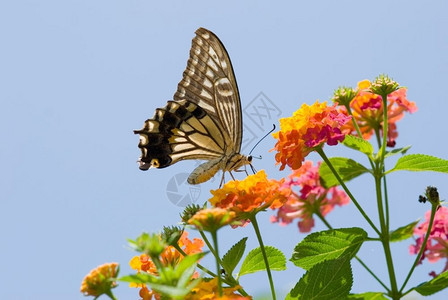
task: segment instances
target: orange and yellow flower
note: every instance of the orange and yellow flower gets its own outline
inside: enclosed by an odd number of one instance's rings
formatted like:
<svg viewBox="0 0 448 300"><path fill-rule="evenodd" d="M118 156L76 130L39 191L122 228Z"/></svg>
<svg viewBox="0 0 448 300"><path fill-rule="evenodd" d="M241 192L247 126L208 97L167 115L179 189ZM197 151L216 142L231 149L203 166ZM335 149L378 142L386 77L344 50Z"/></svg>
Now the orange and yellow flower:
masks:
<svg viewBox="0 0 448 300"><path fill-rule="evenodd" d="M98 297L103 294L110 293L111 289L117 286L115 280L118 274L118 263L105 263L90 271L84 278L82 282L81 288L81 292L86 296L91 296Z"/></svg>
<svg viewBox="0 0 448 300"><path fill-rule="evenodd" d="M383 102L381 96L373 93L370 90L371 84L369 80L364 80L358 83L357 94L351 102L350 106L353 116L359 127L363 138L368 139L372 136L375 130L382 130L383 114ZM389 94L387 98L388 124L388 134L387 145L391 147L395 146L395 140L398 135L396 124L404 115L405 112L414 113L417 109L415 102L409 101L406 97L406 88L399 88L399 89ZM352 134L356 135L356 132L352 122L348 122L343 126L342 131L347 134ZM340 106L338 110L342 113L347 114L347 110L344 106Z"/></svg>
<svg viewBox="0 0 448 300"><path fill-rule="evenodd" d="M134 256L129 263L132 269L136 270L138 273L145 272L154 275L158 275L157 269L151 258L146 254L142 254L139 256ZM188 255L202 252L202 247L204 246L204 242L202 239L194 238L193 241L188 238L188 232L184 231L178 242L179 247ZM160 256L161 262L166 266L176 266L184 257L181 253L172 246L167 246ZM143 284L130 283L130 287L134 287L141 288L140 295L144 300L150 299L154 296L157 300L160 295L150 290ZM200 275L196 272L193 277L196 278Z"/></svg>
<svg viewBox="0 0 448 300"><path fill-rule="evenodd" d="M295 112L292 117L284 118L280 119L280 130L272 135L278 140L274 148L277 152L276 157L277 164L281 164L280 171L287 165L294 169L299 169L305 158L313 149L326 143L329 145L334 145L344 140L345 134L340 131L342 127L351 119L345 114L338 112L335 105L328 107L326 102L320 103L317 101L312 105L303 104L300 109Z"/></svg>
<svg viewBox="0 0 448 300"><path fill-rule="evenodd" d="M198 211L188 222L190 224L196 226L199 230L203 230L211 232L217 231L220 228L229 224L234 220L236 216L235 212L226 210L226 209L215 207L213 208L209 208Z"/></svg>
<svg viewBox="0 0 448 300"><path fill-rule="evenodd" d="M238 215L244 213L250 213L270 207L273 209L282 206L289 196L290 190L283 188L284 179L279 181L267 178L267 176L263 169L255 174L251 175L240 181L238 180L231 181L227 183L220 189L211 191L213 197L209 201L214 206L233 211Z"/></svg>
<svg viewBox="0 0 448 300"><path fill-rule="evenodd" d="M209 281L202 280L196 287L192 289L191 293L184 298L187 300L246 300L251 300L253 297L244 297L235 292L242 287L238 286L225 288L222 289L222 296L220 297L218 293L218 280L216 277Z"/></svg>
<svg viewBox="0 0 448 300"><path fill-rule="evenodd" d="M306 160L301 167L293 172L288 178L284 185L291 189L298 186L301 190L297 193L293 191L285 204L278 209L276 216L271 216L271 222L278 222L282 225L290 224L295 219L299 219L298 225L300 232L309 232L314 226L314 222L313 215L318 211L323 217L333 210L336 205L342 206L349 203L349 197L337 187L326 188L321 185L319 174L319 164L314 167L312 161Z"/></svg>

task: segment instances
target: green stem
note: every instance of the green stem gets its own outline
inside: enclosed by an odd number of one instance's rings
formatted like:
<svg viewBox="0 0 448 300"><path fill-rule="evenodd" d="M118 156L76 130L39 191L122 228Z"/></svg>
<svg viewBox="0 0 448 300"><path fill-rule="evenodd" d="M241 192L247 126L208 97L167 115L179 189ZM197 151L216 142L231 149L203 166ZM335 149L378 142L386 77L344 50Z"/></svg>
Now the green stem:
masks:
<svg viewBox="0 0 448 300"><path fill-rule="evenodd" d="M267 274L269 281L272 297L273 300L275 300L276 296L273 281L269 264L264 245L262 239L258 224L255 215L254 215L249 218L254 229L258 240L263 257L265 263Z"/></svg>
<svg viewBox="0 0 448 300"><path fill-rule="evenodd" d="M362 133L359 127L359 126L356 121L354 116L353 115L352 111L349 105L347 105L345 106L348 112L348 113L351 117L352 122L354 126L359 138L363 138ZM368 156L369 162L373 171L374 168L374 164L371 158L371 157Z"/></svg>
<svg viewBox="0 0 448 300"><path fill-rule="evenodd" d="M198 263L197 266L199 269L213 277L216 277L216 274L209 270L205 267ZM187 254L176 244L177 245L173 245L174 248L185 257L189 255Z"/></svg>
<svg viewBox="0 0 448 300"><path fill-rule="evenodd" d="M386 293L390 293L390 291L388 287L377 277L373 271L369 268L368 267L358 256L355 256L355 258L371 275L372 276L376 279L379 284L383 286L383 288L388 292Z"/></svg>
<svg viewBox="0 0 448 300"><path fill-rule="evenodd" d="M216 265L217 269L218 287L218 293L221 298L222 294L222 281L220 269L220 260L219 256L218 245L217 233L218 232L215 231L211 232L212 237L215 251L216 255Z"/></svg>
<svg viewBox="0 0 448 300"><path fill-rule="evenodd" d="M381 183L381 176L378 176L378 174L375 174L375 184L376 190L378 211L381 229L381 234L380 236L384 251L388 270L390 281L391 286L391 290L389 294L394 300L400 298L398 291L397 283L395 274L391 252L390 248L389 233L387 229L384 216L384 212L382 200Z"/></svg>
<svg viewBox="0 0 448 300"><path fill-rule="evenodd" d="M419 252L415 260L413 265L410 270L400 290L400 294L402 292L410 278L415 268L418 264L420 259L423 254L432 229L433 223L437 209L438 205L433 203L431 211L431 215L429 225L426 233L425 238L422 244ZM408 290L405 294L409 293L412 289Z"/></svg>
<svg viewBox="0 0 448 300"><path fill-rule="evenodd" d="M222 263L219 256L218 257L217 253L214 248L209 241L207 237L204 233L204 232L200 230L199 232L202 238L206 244L212 254L218 259L220 264L222 265Z"/></svg>
<svg viewBox="0 0 448 300"><path fill-rule="evenodd" d="M388 199L387 184L386 176L383 176L383 181L384 197L385 207L386 223L386 227L389 232L390 229L390 224ZM378 128L375 128L375 135L377 140L378 148L381 148L382 144L381 145L380 132ZM382 159L382 169L383 175L385 171L384 160L384 156Z"/></svg>
<svg viewBox="0 0 448 300"><path fill-rule="evenodd" d="M362 266L385 288L388 293L389 291L389 289L387 287L365 263L357 256L355 256L355 257ZM329 229L333 229L331 225L329 224L321 213L320 211L316 210L314 212L319 218Z"/></svg>
<svg viewBox="0 0 448 300"><path fill-rule="evenodd" d="M380 236L380 232L374 224L370 219L356 200L347 187L327 157L323 151L319 146L316 150L320 155L325 162L333 173L344 190L350 198L354 204L366 220L375 231Z"/></svg>
<svg viewBox="0 0 448 300"><path fill-rule="evenodd" d="M383 167L384 159L385 152L387 143L388 127L387 102L387 94L382 94L384 95L379 95L382 97L383 107L383 125L382 127L383 131L383 135L382 144L380 150L381 164L382 162L381 167Z"/></svg>

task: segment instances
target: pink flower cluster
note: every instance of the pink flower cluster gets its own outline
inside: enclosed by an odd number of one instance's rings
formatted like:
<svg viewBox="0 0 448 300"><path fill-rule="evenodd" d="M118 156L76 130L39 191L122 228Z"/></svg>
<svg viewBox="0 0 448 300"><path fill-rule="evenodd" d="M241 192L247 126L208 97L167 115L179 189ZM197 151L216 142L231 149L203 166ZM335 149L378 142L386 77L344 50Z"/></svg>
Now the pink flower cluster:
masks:
<svg viewBox="0 0 448 300"><path fill-rule="evenodd" d="M314 167L312 161L306 160L301 167L293 172L284 183L284 187L293 190L286 203L277 210L277 216L271 216L271 222L278 222L282 225L290 224L295 219L299 219L298 225L300 232L309 232L314 226L313 214L318 213L324 216L333 210L336 205L342 206L349 203L349 197L342 191L336 187L332 187L327 189L320 184L319 175L319 163ZM294 192L294 188L300 188L299 193Z"/></svg>
<svg viewBox="0 0 448 300"><path fill-rule="evenodd" d="M436 212L433 224L425 249L419 263L421 263L426 257L429 262L433 263L443 258L447 259L445 266L442 272L448 270L448 208L442 206ZM414 228L414 234L418 237L415 239L416 245L410 245L409 249L411 254L418 254L424 241L425 235L428 229L430 219L431 211L425 213L425 222ZM434 277L438 275L434 271L429 274Z"/></svg>

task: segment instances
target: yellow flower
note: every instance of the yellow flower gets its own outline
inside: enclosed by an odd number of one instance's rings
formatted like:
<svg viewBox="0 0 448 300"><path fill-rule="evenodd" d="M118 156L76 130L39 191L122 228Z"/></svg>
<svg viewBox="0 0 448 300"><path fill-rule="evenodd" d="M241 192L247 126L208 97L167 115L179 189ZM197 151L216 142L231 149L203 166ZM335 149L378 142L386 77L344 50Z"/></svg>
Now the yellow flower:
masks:
<svg viewBox="0 0 448 300"><path fill-rule="evenodd" d="M118 274L118 263L105 263L90 271L90 273L85 276L82 282L81 288L81 292L86 296L93 296L97 297L103 294L110 293L112 288L116 287L117 285L115 281L116 277Z"/></svg>

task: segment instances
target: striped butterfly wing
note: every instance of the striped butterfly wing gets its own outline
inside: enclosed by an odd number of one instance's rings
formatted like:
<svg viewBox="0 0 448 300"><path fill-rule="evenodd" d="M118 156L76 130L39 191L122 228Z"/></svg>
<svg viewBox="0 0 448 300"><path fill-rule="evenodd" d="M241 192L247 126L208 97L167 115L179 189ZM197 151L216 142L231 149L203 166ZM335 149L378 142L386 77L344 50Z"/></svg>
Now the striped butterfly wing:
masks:
<svg viewBox="0 0 448 300"><path fill-rule="evenodd" d="M226 141L227 153L233 152L238 154L241 148L242 132L241 106L238 88L230 59L225 47L215 34L203 28L199 28L196 32L196 36L193 39L187 66L174 97L175 100L187 99L197 104L204 109L207 113L220 127L221 131L212 136L216 139L222 138Z"/></svg>
<svg viewBox="0 0 448 300"><path fill-rule="evenodd" d="M218 170L231 171L246 163L246 157L239 154L242 136L241 109L237 85L229 57L223 45L213 33L203 28L199 28L192 42L192 46L187 66L174 97L174 101L169 101L165 107L157 109L153 118L146 121L143 128L134 132L140 135L139 147L142 152L140 159L140 169L146 170L151 167L164 168L181 160L190 159L201 159L209 161L195 169L188 179L189 183L196 184L206 181L212 177Z"/></svg>

